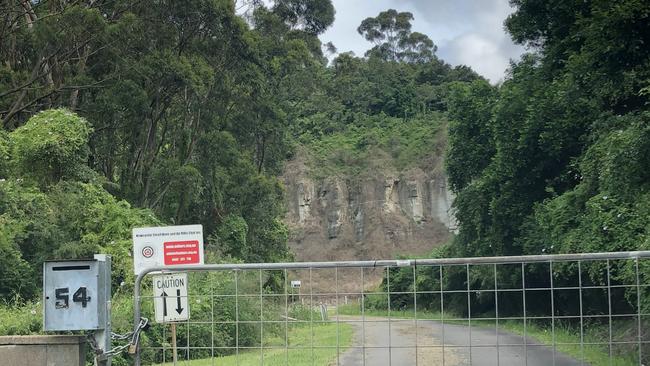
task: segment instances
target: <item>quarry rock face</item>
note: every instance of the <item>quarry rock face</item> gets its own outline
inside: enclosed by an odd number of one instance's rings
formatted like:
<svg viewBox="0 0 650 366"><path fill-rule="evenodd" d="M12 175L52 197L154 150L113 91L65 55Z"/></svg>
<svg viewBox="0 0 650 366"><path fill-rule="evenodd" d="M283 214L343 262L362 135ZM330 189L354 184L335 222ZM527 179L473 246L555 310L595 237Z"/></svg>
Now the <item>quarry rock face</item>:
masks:
<svg viewBox="0 0 650 366"><path fill-rule="evenodd" d="M453 197L447 186L446 177L442 174L429 174L418 168L399 173L377 174L360 178L327 177L318 179L310 177L305 167L289 166L282 178L285 184L287 213L285 220L290 229L290 246L299 261L354 260L387 259L402 255L417 255L429 253L435 247L447 242L457 227L451 208Z"/></svg>

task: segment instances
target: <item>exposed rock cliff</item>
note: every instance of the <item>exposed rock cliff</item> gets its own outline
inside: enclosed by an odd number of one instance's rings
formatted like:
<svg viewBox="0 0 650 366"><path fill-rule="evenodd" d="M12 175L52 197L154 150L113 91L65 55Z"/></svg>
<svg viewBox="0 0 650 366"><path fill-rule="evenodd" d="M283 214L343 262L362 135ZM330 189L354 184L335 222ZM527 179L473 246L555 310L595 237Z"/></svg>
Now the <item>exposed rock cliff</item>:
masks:
<svg viewBox="0 0 650 366"><path fill-rule="evenodd" d="M302 159L298 158L288 164L283 178L285 186L288 211L286 221L291 230L290 246L299 261L369 259L388 259L400 254L418 255L428 253L433 248L447 241L455 227L455 221L450 211L453 196L447 188L446 176L439 172L427 172L419 168L412 168L398 173L391 169L372 169L369 174L352 178L329 177L318 179L309 174L309 169Z"/></svg>

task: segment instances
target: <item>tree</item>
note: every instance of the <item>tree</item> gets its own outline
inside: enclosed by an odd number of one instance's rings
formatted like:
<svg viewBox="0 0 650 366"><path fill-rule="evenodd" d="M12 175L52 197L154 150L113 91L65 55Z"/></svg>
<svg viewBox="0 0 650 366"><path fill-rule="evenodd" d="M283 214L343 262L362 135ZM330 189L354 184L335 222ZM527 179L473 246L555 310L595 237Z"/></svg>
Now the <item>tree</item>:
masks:
<svg viewBox="0 0 650 366"><path fill-rule="evenodd" d="M27 300L33 296L37 276L44 260L66 258L86 258L100 252L114 254L114 279L117 283L132 277L131 246L131 228L139 226L161 224L150 211L132 208L127 202L117 199L101 187L98 175L90 170L87 164L89 135L91 131L86 120L65 109L42 111L30 119L22 126L7 135L11 148L3 158L7 160L9 169L0 181L0 257L10 260L16 265L7 266L7 271L0 270L4 275L16 277L15 281L5 281L6 287L0 288L0 294L12 294Z"/></svg>
<svg viewBox="0 0 650 366"><path fill-rule="evenodd" d="M649 69L650 50L642 45L650 42L646 15L650 9L650 5L642 1L601 2L513 0L516 10L508 19L506 25L514 40L532 47L531 52L510 67L508 78L489 99L485 94L459 89L452 92L449 104L451 123L448 167L452 184L457 192L456 205L458 218L461 224L455 247L461 255L530 254L561 252L635 250L645 247L648 233L647 205L641 203L648 194L648 151L646 122L650 100L646 92Z"/></svg>
<svg viewBox="0 0 650 366"><path fill-rule="evenodd" d="M416 32L411 32L411 22L414 18L411 12L397 12L394 8L380 13L377 17L369 17L363 20L357 30L359 34L363 35L365 39L376 44L373 48L366 52L366 57L375 56L387 61L426 62L433 60L435 56L436 47L427 35Z"/></svg>
<svg viewBox="0 0 650 366"><path fill-rule="evenodd" d="M89 178L90 173L87 166L89 137L92 130L86 120L65 109L57 109L42 112L29 119L27 123L14 131L9 135L12 143L12 160L17 176L33 179L43 187L57 182L63 179L78 179Z"/></svg>
<svg viewBox="0 0 650 366"><path fill-rule="evenodd" d="M419 63L423 63L431 61L435 59L435 53L437 48L429 37L419 32L413 32L407 35L406 35L400 39L398 45L401 50L399 54L400 59L405 62Z"/></svg>
<svg viewBox="0 0 650 366"><path fill-rule="evenodd" d="M334 22L335 10L330 0L276 0L273 6L273 12L277 14L284 22L294 29L300 29L311 35L317 35L322 33Z"/></svg>
<svg viewBox="0 0 650 366"><path fill-rule="evenodd" d="M102 74L91 75L89 62L104 51L110 39L109 21L103 14L114 14L110 9L100 9L100 2L91 2L83 4L59 2L58 6L50 6L46 2L36 1L8 0L0 5L1 22L0 31L0 58L5 61L0 68L0 115L4 128L13 129L19 126L33 114L43 109L65 105L74 110L78 107L84 91L88 91L102 86L108 80Z"/></svg>
<svg viewBox="0 0 650 366"><path fill-rule="evenodd" d="M485 80L478 80L470 84L455 84L448 98L450 123L449 128L449 145L446 158L447 172L449 181L453 190L459 192L468 185L476 178L481 176L483 171L490 163L495 153L494 137L491 124L492 117L498 91Z"/></svg>

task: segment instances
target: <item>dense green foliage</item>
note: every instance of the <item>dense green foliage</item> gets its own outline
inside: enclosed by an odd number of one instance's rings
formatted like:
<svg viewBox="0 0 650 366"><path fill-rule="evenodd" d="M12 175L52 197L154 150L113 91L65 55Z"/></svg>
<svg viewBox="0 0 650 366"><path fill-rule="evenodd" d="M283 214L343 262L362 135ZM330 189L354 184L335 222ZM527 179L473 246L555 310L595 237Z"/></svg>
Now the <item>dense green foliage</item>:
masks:
<svg viewBox="0 0 650 366"><path fill-rule="evenodd" d="M384 164L400 169L417 166L427 169L440 168L428 158L442 156L445 143L447 99L454 84L483 79L466 66L452 67L435 55L435 46L427 37L411 30L412 14L399 13L392 9L363 21L359 29L366 39L377 44L364 58L356 57L351 53L342 53L333 59L329 67L323 68L315 75L317 82L312 93L298 103L289 115L291 122L290 130L298 143L304 145L312 160L313 174L318 177L337 175L356 180L361 173L371 173ZM409 40L420 38L427 45L411 44Z"/></svg>
<svg viewBox="0 0 650 366"><path fill-rule="evenodd" d="M274 261L288 258L286 229L283 224L282 188L275 176L291 150L288 115L295 103L311 93L313 86L308 81L325 67L318 37L334 20L334 9L329 1L274 1L268 8L253 2L247 21L236 13L232 0L202 0L151 4L129 1L68 2L55 0L28 2L11 0L0 4L0 117L4 127L0 135L0 246L4 259L17 265L2 267L0 277L12 278L0 290L2 298L17 296L28 299L34 296L41 263L44 259L84 257L101 250L116 255L116 281L128 280L129 232L135 225L201 223L214 251L250 261ZM223 237L234 221L246 228L237 242Z"/></svg>
<svg viewBox="0 0 650 366"><path fill-rule="evenodd" d="M446 164L450 183L457 196L454 205L461 230L451 244L435 254L457 257L648 250L650 243L650 84L650 30L648 26L650 2L634 0L610 2L587 1L514 0L516 11L507 19L506 26L515 41L531 47L520 61L512 64L506 81L495 88L482 81L455 84L448 95L449 141ZM494 289L494 269L490 266L476 266L467 274L464 268L450 268L441 276L437 268L421 269L423 281L414 283L411 269L392 271L390 282L392 291L435 291L439 289ZM650 295L646 292L638 293L634 287L626 287L610 305L602 299L608 296L601 291L560 291L553 294L556 302L555 315L567 315L579 307L586 314L650 312ZM525 269L503 266L497 274L501 288L519 288L524 274L528 285L548 287L552 277L556 286L577 286L580 277L578 265L558 263L549 274L549 265L527 265ZM581 283L602 286L609 284L633 285L637 283L637 264L630 260L582 264ZM445 311L467 316L470 302L472 313L494 316L494 295L477 291L445 302ZM541 293L527 303L527 316L549 316L547 296ZM521 316L521 298L499 298L499 316ZM413 299L405 295L391 298L392 307L398 309L413 303ZM638 265L639 281L646 281L650 273L649 263L641 260ZM418 299L418 307L439 309L441 299ZM639 326L623 322L620 337L625 338L625 329ZM602 325L594 319L594 330Z"/></svg>
<svg viewBox="0 0 650 366"><path fill-rule="evenodd" d="M68 180L83 179L82 173L88 169L86 163L88 156L88 139L91 131L86 121L66 110L53 110L49 112L37 114L27 123L11 133L12 149L12 156L15 166L15 175L32 180L43 186L62 180Z"/></svg>
<svg viewBox="0 0 650 366"><path fill-rule="evenodd" d="M325 135L309 144L309 150L314 161L314 166L320 167L312 173L319 178L337 175L347 177L356 177L375 173L378 168L383 170L392 168L398 171L413 166L419 166L423 168L433 168L433 162L427 160L434 156L440 156L444 150L444 131L446 120L441 113L430 112L425 115L419 115L409 120L381 115L362 116L362 125L350 125L344 130Z"/></svg>
<svg viewBox="0 0 650 366"><path fill-rule="evenodd" d="M508 18L506 25L515 40L533 47L533 52L511 67L509 78L497 90L475 83L461 86L450 98L451 119L448 173L458 196L456 206L461 229L454 248L457 255L500 255L650 249L650 212L646 203L650 188L650 142L647 125L650 120L650 102L647 91L650 73L650 49L642 45L650 41L647 23L650 6L643 1L599 2L555 2L526 0L514 2L518 10Z"/></svg>
<svg viewBox="0 0 650 366"><path fill-rule="evenodd" d="M0 292L6 298L32 299L40 286L39 273L44 260L56 258L86 258L101 252L114 255L113 265L114 284L132 278L132 263L130 259L131 237L131 228L160 223L149 210L132 208L126 201L117 199L101 186L101 178L86 166L89 131L88 122L67 110L52 110L39 113L22 126L7 135L11 149L7 156L9 169L0 182L0 259L4 263L0 268L0 278L4 279Z"/></svg>

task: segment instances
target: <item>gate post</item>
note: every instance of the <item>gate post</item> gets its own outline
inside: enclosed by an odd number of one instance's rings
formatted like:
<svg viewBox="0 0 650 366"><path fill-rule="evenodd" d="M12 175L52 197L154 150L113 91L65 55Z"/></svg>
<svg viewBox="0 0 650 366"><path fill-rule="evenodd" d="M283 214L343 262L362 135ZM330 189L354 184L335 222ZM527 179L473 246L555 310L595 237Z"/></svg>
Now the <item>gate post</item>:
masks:
<svg viewBox="0 0 650 366"><path fill-rule="evenodd" d="M98 346L103 350L102 354L96 356L96 364L99 366L111 366L111 357L106 357L105 353L111 350L111 334L112 330L111 315L112 306L111 289L111 257L105 254L95 254L94 257L97 261L106 263L99 270L104 272L99 274L100 278L104 278L108 284L98 290L103 292L103 298L106 299L105 304L99 306L105 306L105 321L103 329L97 330L93 335Z"/></svg>
<svg viewBox="0 0 650 366"><path fill-rule="evenodd" d="M137 275L134 286L134 332L137 332L140 326L141 316L141 292L140 294L141 283L144 277L149 271L145 270ZM129 348L129 353L134 355L134 366L140 366L141 362L140 353L140 345L138 341L136 344L132 344Z"/></svg>

